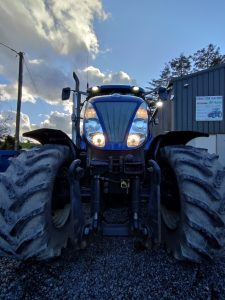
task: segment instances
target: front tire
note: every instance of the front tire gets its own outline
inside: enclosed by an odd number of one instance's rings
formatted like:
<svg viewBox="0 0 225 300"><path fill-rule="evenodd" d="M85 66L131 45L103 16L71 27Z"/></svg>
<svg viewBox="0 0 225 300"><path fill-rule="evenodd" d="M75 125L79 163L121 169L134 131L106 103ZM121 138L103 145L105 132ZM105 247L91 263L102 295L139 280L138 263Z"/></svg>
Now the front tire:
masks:
<svg viewBox="0 0 225 300"><path fill-rule="evenodd" d="M161 149L160 158L160 165L162 174L161 193L162 238L166 245L168 251L172 252L173 256L179 260L187 260L197 262L201 262L207 259L213 259L224 254L225 240L225 169L221 167L215 154L210 154L205 150L187 146L168 146Z"/></svg>
<svg viewBox="0 0 225 300"><path fill-rule="evenodd" d="M0 255L7 255L12 256L20 260L26 260L30 258L41 260L61 255L62 247L66 247L69 236L71 223L70 220L71 214L69 188L69 184L67 172L70 161L70 151L68 147L60 145L46 145L29 151L23 152L16 158L12 159L11 163L6 172L0 174Z"/></svg>

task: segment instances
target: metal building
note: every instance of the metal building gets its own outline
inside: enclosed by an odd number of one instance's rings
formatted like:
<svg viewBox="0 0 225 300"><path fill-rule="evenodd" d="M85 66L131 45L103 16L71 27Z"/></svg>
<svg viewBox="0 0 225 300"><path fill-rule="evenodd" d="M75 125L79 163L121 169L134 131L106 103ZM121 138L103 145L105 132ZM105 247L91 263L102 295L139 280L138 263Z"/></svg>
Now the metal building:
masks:
<svg viewBox="0 0 225 300"><path fill-rule="evenodd" d="M184 76L172 79L174 99L171 101L166 102L159 114L159 125L153 127L153 133L154 135L168 131L175 130L189 130L207 133L211 136L208 138L199 138L191 142L193 145L208 148L210 152L215 152L219 154L221 159L225 162L225 64L222 65Z"/></svg>

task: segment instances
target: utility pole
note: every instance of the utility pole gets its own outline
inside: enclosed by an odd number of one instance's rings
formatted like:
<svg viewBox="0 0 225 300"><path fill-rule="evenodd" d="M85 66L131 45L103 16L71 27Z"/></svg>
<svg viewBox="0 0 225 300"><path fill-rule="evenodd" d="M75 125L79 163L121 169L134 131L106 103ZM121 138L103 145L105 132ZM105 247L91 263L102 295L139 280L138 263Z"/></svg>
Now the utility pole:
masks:
<svg viewBox="0 0 225 300"><path fill-rule="evenodd" d="M15 140L15 145L14 149L17 150L19 149L19 141L20 123L20 117L21 105L22 93L23 75L23 67L24 53L22 52L18 52L12 48L1 42L0 41L0 45L1 45L16 53L19 57L19 65L18 84L18 89L17 108L16 121Z"/></svg>
<svg viewBox="0 0 225 300"><path fill-rule="evenodd" d="M19 142L20 124L20 119L21 105L22 93L23 75L23 61L24 57L23 56L23 52L20 52L18 53L19 57L19 66L18 83L18 90L17 105L16 122L15 140L15 150L19 150Z"/></svg>

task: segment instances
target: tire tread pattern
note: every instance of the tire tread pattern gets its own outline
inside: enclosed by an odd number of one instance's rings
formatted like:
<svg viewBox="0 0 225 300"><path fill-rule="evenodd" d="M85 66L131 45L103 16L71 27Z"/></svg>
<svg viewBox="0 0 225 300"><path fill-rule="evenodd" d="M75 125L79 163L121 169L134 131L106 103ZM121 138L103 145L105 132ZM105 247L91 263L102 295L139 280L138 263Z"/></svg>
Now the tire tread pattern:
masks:
<svg viewBox="0 0 225 300"><path fill-rule="evenodd" d="M180 196L183 217L180 222L177 232L168 231L165 235L165 243L169 251L173 253L174 257L180 260L187 260L197 262L201 262L207 259L212 259L224 255L225 241L225 168L221 166L218 160L218 156L214 154L210 154L204 149L177 145L179 146L167 146L161 149L161 159L169 164L175 175ZM180 241L173 245L174 238Z"/></svg>
<svg viewBox="0 0 225 300"><path fill-rule="evenodd" d="M23 152L16 158L11 159L11 163L6 172L0 174L0 255L10 255L20 260L25 260L31 258L42 259L42 257L49 258L61 253L61 249L66 242L67 236L66 232L63 241L52 244L48 242L51 238L46 218L46 210L48 210L51 200L54 181L57 171L62 164L69 159L69 147L58 145L45 145L39 148L35 148L29 151Z"/></svg>

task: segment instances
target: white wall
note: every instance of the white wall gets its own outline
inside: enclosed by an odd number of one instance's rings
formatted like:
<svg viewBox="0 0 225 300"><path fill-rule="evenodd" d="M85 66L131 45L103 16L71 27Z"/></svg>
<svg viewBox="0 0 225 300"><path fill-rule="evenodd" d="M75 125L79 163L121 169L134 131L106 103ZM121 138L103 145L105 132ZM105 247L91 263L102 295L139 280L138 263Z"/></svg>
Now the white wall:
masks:
<svg viewBox="0 0 225 300"><path fill-rule="evenodd" d="M225 134L218 134L217 137L217 152L220 156L220 161L224 166L225 164Z"/></svg>
<svg viewBox="0 0 225 300"><path fill-rule="evenodd" d="M215 153L219 155L219 159L222 164L225 165L225 134L219 134L217 135L211 135L208 137L202 137L196 138L190 141L187 145L190 145L196 147L208 149L209 153Z"/></svg>

